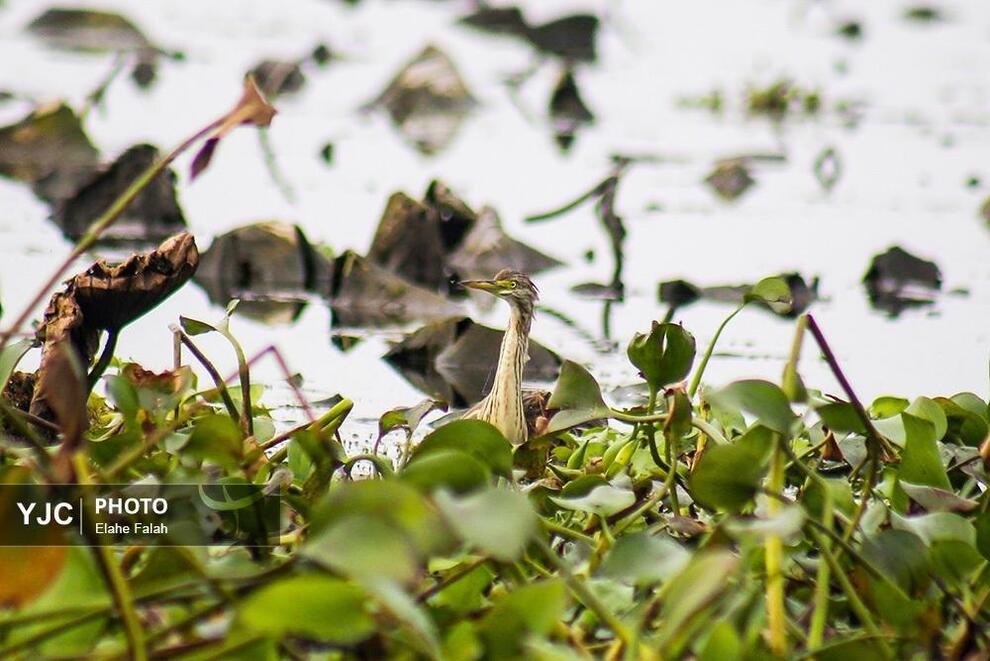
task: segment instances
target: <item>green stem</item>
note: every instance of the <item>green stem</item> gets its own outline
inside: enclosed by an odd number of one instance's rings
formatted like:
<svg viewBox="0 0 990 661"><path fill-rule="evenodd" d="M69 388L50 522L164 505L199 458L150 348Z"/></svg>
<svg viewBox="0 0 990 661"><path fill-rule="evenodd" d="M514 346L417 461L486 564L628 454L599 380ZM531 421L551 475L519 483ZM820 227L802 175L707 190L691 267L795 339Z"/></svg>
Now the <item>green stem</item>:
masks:
<svg viewBox="0 0 990 661"><path fill-rule="evenodd" d="M136 612L129 585L125 579L115 559L111 548L102 544L96 536L87 532L87 541L94 546L93 550L122 621L131 659L135 661L145 661L148 657L142 626ZM89 468L85 457L81 452L73 457L76 476L80 485L91 488L94 484L89 474ZM93 517L92 512L87 513Z"/></svg>
<svg viewBox="0 0 990 661"><path fill-rule="evenodd" d="M242 429L246 436L253 436L253 420L250 390L250 372L244 352L240 344L230 332L228 327L229 323L229 317L224 325L218 330L228 341L234 349L237 361L242 402L242 415L241 419Z"/></svg>
<svg viewBox="0 0 990 661"><path fill-rule="evenodd" d="M723 320L711 340L693 377L688 390L688 396L693 399L699 387L702 377L714 351L714 349L724 329L727 325L740 311L746 307L747 303L744 302Z"/></svg>
<svg viewBox="0 0 990 661"><path fill-rule="evenodd" d="M644 416L637 416L613 409L609 409L609 413L610 417L623 422L632 423L653 423L666 421L669 417L667 413Z"/></svg>
<svg viewBox="0 0 990 661"><path fill-rule="evenodd" d="M236 424L241 424L241 416L227 388L222 376L213 364L191 339L186 333L176 326L172 326L171 330L178 336L180 341L193 355L200 363L210 376L213 381L230 416Z"/></svg>
<svg viewBox="0 0 990 661"><path fill-rule="evenodd" d="M729 444L729 442L722 433L709 422L699 417L693 417L691 422L692 426L705 434L715 442L724 445Z"/></svg>
<svg viewBox="0 0 990 661"><path fill-rule="evenodd" d="M628 647L632 642L632 635L629 629L590 589L586 584L575 576L568 565L557 554L541 536L535 542L552 566L558 571L573 594L583 605L596 614L600 621L611 629L624 646Z"/></svg>

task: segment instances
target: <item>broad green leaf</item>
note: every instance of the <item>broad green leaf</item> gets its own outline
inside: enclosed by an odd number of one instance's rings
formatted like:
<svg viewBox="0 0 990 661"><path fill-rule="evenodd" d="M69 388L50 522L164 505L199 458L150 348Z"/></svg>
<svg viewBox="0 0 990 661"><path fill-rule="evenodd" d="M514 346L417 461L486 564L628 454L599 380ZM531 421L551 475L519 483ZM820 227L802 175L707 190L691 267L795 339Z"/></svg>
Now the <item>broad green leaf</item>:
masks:
<svg viewBox="0 0 990 661"><path fill-rule="evenodd" d="M799 536L805 521L804 511L801 507L794 505L785 505L777 512L770 516L746 518L731 518L724 523L724 529L732 537L743 541L748 540L755 540L762 543L771 536L784 539L785 543L789 543Z"/></svg>
<svg viewBox="0 0 990 661"><path fill-rule="evenodd" d="M787 396L775 385L769 382L760 380L744 380L732 383L707 395L708 401L719 408L745 411L757 417L758 422L773 430L787 435L796 417L791 409Z"/></svg>
<svg viewBox="0 0 990 661"><path fill-rule="evenodd" d="M891 525L894 529L910 531L930 545L937 541L960 541L975 547L976 541L976 531L973 525L959 514L943 512L904 517L892 512L891 517Z"/></svg>
<svg viewBox="0 0 990 661"><path fill-rule="evenodd" d="M974 522L976 530L976 544L979 551L986 559L990 560L990 512L984 512L979 515Z"/></svg>
<svg viewBox="0 0 990 661"><path fill-rule="evenodd" d="M618 538L603 562L601 572L606 577L636 586L644 586L665 580L680 572L690 560L691 554L671 538L664 536L652 536L645 533L632 533Z"/></svg>
<svg viewBox="0 0 990 661"><path fill-rule="evenodd" d="M942 408L936 402L929 398L925 397L917 397L904 412L932 423L935 434L935 440L938 441L943 438L947 430L948 425L945 413Z"/></svg>
<svg viewBox="0 0 990 661"><path fill-rule="evenodd" d="M487 644L489 657L499 658L516 657L520 655L519 645L528 634L547 635L560 620L567 605L567 593L563 582L559 580L545 580L528 584L511 592L497 601L480 623L480 630Z"/></svg>
<svg viewBox="0 0 990 661"><path fill-rule="evenodd" d="M727 659L739 659L744 658L743 651L743 643L731 622L723 620L713 625L697 656L698 661L723 661Z"/></svg>
<svg viewBox="0 0 990 661"><path fill-rule="evenodd" d="M819 661L889 661L889 655L883 645L881 640L863 635L857 635L831 642L815 651L815 658Z"/></svg>
<svg viewBox="0 0 990 661"><path fill-rule="evenodd" d="M908 596L922 595L931 583L930 575L931 565L928 549L923 540L911 532L905 530L887 529L877 534L865 537L863 548L863 556L875 567L881 571Z"/></svg>
<svg viewBox="0 0 990 661"><path fill-rule="evenodd" d="M710 607L718 595L728 589L731 577L735 574L739 561L734 555L726 551L703 551L696 554L686 568L662 587L663 600L660 613L660 617L664 624L661 640L668 640L670 636L682 631L692 617L705 608Z"/></svg>
<svg viewBox="0 0 990 661"><path fill-rule="evenodd" d="M855 408L852 404L845 402L833 402L819 407L815 409L824 424L831 430L835 432L853 432L862 435L866 433L866 429Z"/></svg>
<svg viewBox="0 0 990 661"><path fill-rule="evenodd" d="M561 367L560 373L555 387L547 406L558 411L549 423L547 434L555 433L590 421L608 418L612 414L603 399L599 385L593 376L582 366L572 361L565 360Z"/></svg>
<svg viewBox="0 0 990 661"><path fill-rule="evenodd" d="M898 484L912 500L929 512L971 512L980 506L977 501L965 498L952 491L931 486L912 484L902 480Z"/></svg>
<svg viewBox="0 0 990 661"><path fill-rule="evenodd" d="M182 448L182 453L200 459L209 461L218 465L230 468L236 467L243 456L243 439L242 432L234 421L229 416L217 414L204 417L197 420L189 440Z"/></svg>
<svg viewBox="0 0 990 661"><path fill-rule="evenodd" d="M344 645L357 643L371 635L376 627L365 592L360 587L342 580L319 574L298 575L275 581L253 592L240 603L235 620L238 626L254 633L268 634L275 637L290 635L300 636L324 642Z"/></svg>
<svg viewBox="0 0 990 661"><path fill-rule="evenodd" d="M913 484L932 486L948 490L952 489L938 451L935 428L933 424L928 421L906 412L900 415L904 424L906 439L897 478Z"/></svg>
<svg viewBox="0 0 990 661"><path fill-rule="evenodd" d="M365 517L360 515L350 515L337 521L317 535L309 539L301 551L303 556L344 575L355 578L387 578L403 583L409 581L416 575L419 559L416 547L402 529L384 520Z"/></svg>
<svg viewBox="0 0 990 661"><path fill-rule="evenodd" d="M433 431L413 450L412 461L442 450L455 450L469 454L488 467L497 475L510 477L512 470L512 446L494 426L487 422L479 420L456 420Z"/></svg>
<svg viewBox="0 0 990 661"><path fill-rule="evenodd" d="M952 396L951 401L970 412L980 417L986 422L990 423L990 405L975 394L967 392L963 392Z"/></svg>
<svg viewBox="0 0 990 661"><path fill-rule="evenodd" d="M947 423L947 431L944 442L951 442L973 447L979 447L990 435L990 426L985 417L969 408L965 408L952 399L942 398L936 398L932 400L941 407L945 415ZM979 401L979 406L973 408L982 408L982 401Z"/></svg>
<svg viewBox="0 0 990 661"><path fill-rule="evenodd" d="M933 543L930 550L933 565L937 574L950 585L956 588L969 584L975 572L982 566L986 564L984 558L972 544L958 540L941 540Z"/></svg>
<svg viewBox="0 0 990 661"><path fill-rule="evenodd" d="M767 460L772 440L772 432L766 427L756 426L733 444L707 447L690 475L689 486L692 496L701 503L711 508L734 512L741 510L754 496L767 470Z"/></svg>
<svg viewBox="0 0 990 661"><path fill-rule="evenodd" d="M882 419L896 416L905 410L910 404L909 400L903 398L888 396L882 396L874 400L868 411L871 417Z"/></svg>
<svg viewBox="0 0 990 661"><path fill-rule="evenodd" d="M436 493L435 500L450 525L464 542L487 555L506 562L517 561L539 528L539 520L528 500L523 494L505 489L491 488L459 499L445 492Z"/></svg>
<svg viewBox="0 0 990 661"><path fill-rule="evenodd" d="M451 611L460 614L470 613L481 609L485 602L485 595L495 576L494 572L486 565L480 565L447 586L431 597L428 602L431 606ZM460 571L461 566L456 566L448 571L452 573Z"/></svg>
<svg viewBox="0 0 990 661"><path fill-rule="evenodd" d="M423 607L422 607L394 581L377 578L364 581L363 584L381 607L402 624L411 641L411 646L427 658L440 658L441 652L436 626Z"/></svg>
<svg viewBox="0 0 990 661"><path fill-rule="evenodd" d="M634 335L627 348L627 355L630 361L640 372L651 387L656 390L684 379L690 372L696 352L694 337L680 325L671 323L661 323L654 322L649 333L638 333Z"/></svg>
<svg viewBox="0 0 990 661"><path fill-rule="evenodd" d="M398 474L400 479L427 494L442 487L458 493L470 492L492 482L492 472L487 466L468 453L450 449L439 449L416 458L408 463Z"/></svg>
<svg viewBox="0 0 990 661"><path fill-rule="evenodd" d="M627 508L635 503L635 495L627 489L620 489L608 484L595 486L587 494L575 496L551 497L552 502L565 509L581 511L596 514L600 516L610 516Z"/></svg>

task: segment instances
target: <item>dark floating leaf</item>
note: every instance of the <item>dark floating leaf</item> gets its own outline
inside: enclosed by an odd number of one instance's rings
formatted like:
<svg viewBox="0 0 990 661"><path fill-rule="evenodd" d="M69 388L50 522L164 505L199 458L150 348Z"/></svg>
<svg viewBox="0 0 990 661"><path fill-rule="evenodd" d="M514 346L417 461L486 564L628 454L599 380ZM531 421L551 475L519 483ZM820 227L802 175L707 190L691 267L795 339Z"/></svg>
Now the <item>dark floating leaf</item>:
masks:
<svg viewBox="0 0 990 661"><path fill-rule="evenodd" d="M574 137L579 128L594 121L594 116L581 97L573 72L573 68L567 67L563 71L551 96L549 107L550 116L553 120L554 130L558 143L565 150L571 146Z"/></svg>
<svg viewBox="0 0 990 661"><path fill-rule="evenodd" d="M469 113L477 105L451 58L435 46L430 45L404 66L377 98L365 106L366 109L384 107L388 112L393 122L403 135L424 154L432 154L441 150L451 142Z"/></svg>
<svg viewBox="0 0 990 661"><path fill-rule="evenodd" d="M462 310L459 306L433 291L413 283L375 264L369 260L351 251L347 251L335 260L334 290L331 304L334 326L378 326L400 324L416 320L428 320L459 314Z"/></svg>
<svg viewBox="0 0 990 661"><path fill-rule="evenodd" d="M212 303L225 305L234 298L241 299L238 313L252 318L286 323L293 321L306 305L305 292L326 296L330 294L333 279L332 262L322 251L311 244L298 226L270 220L241 227L215 238L204 256L194 279L207 293Z"/></svg>
<svg viewBox="0 0 990 661"><path fill-rule="evenodd" d="M431 323L410 334L386 353L384 359L395 368L412 384L427 394L458 406L473 404L482 398L491 380L493 368L497 360L503 332L478 324L466 317L459 316ZM526 364L524 376L528 381L550 381L555 378L561 360L545 347L531 340L529 347L530 360Z"/></svg>
<svg viewBox="0 0 990 661"><path fill-rule="evenodd" d="M332 165L334 158L334 144L331 142L327 142L320 151L320 158L328 165Z"/></svg>
<svg viewBox="0 0 990 661"><path fill-rule="evenodd" d="M911 254L896 245L885 252L874 257L868 270L863 278L872 306L895 317L907 308L932 304L936 293L941 289L942 277L938 266L933 262L922 259Z"/></svg>
<svg viewBox="0 0 990 661"><path fill-rule="evenodd" d="M44 388L49 362L57 359L62 344L68 342L84 367L90 364L98 348L101 331L115 332L160 304L186 282L194 273L199 262L199 254L192 234L183 233L169 239L152 251L133 255L122 263L111 265L101 260L66 282L65 288L52 296L36 335L38 341L42 343L42 357L30 411L37 415L48 417L49 406Z"/></svg>
<svg viewBox="0 0 990 661"><path fill-rule="evenodd" d="M863 39L863 30L862 23L857 20L846 20L839 24L836 30L836 34L851 41L857 41Z"/></svg>
<svg viewBox="0 0 990 661"><path fill-rule="evenodd" d="M945 16L938 7L926 5L917 5L906 9L903 14L904 18L909 21L920 23L933 23L945 20Z"/></svg>
<svg viewBox="0 0 990 661"><path fill-rule="evenodd" d="M600 23L596 16L588 14L576 14L562 17L543 24L532 26L527 22L521 9L515 6L497 8L484 6L462 18L460 22L471 27L490 33L514 36L526 41L537 50L570 61L580 61L591 62L597 59L596 38Z"/></svg>
<svg viewBox="0 0 990 661"><path fill-rule="evenodd" d="M659 301L678 307L690 304L698 300L705 300L722 303L738 304L743 302L748 294L754 292L754 285L727 285L704 287L682 280L676 280L659 283ZM819 279L815 276L809 284L799 273L786 273L773 277L785 283L790 292L790 300L772 305L766 305L761 297L758 301L762 306L778 315L790 318L800 315L818 298Z"/></svg>
<svg viewBox="0 0 990 661"><path fill-rule="evenodd" d="M119 156L112 164L90 178L69 198L55 203L53 219L67 237L76 241L87 231L91 222L109 208L120 195L159 158L158 148L141 143L132 147ZM104 241L160 241L184 229L186 222L177 200L174 171L167 169L152 180L127 208L123 214L103 236Z"/></svg>
<svg viewBox="0 0 990 661"><path fill-rule="evenodd" d="M87 136L76 113L67 104L59 104L40 107L19 122L0 129L0 175L21 180L31 184L36 194L49 201L69 197L75 192L80 182L89 176L98 167L99 153Z"/></svg>
<svg viewBox="0 0 990 661"><path fill-rule="evenodd" d="M705 178L705 182L724 200L731 201L736 199L746 192L756 182L753 178L743 159L732 159L718 163L713 171Z"/></svg>
<svg viewBox="0 0 990 661"><path fill-rule="evenodd" d="M145 36L130 20L116 13L83 9L65 8L50 8L27 25L28 31L53 46L66 49L95 51L136 50L151 48L151 44Z"/></svg>
<svg viewBox="0 0 990 661"><path fill-rule="evenodd" d="M478 214L440 181L432 181L420 203L404 193L395 193L389 199L368 253L369 260L415 283L436 291L445 287L451 278L485 277L506 267L532 274L559 265L558 261L535 250L505 234L494 210L485 207Z"/></svg>

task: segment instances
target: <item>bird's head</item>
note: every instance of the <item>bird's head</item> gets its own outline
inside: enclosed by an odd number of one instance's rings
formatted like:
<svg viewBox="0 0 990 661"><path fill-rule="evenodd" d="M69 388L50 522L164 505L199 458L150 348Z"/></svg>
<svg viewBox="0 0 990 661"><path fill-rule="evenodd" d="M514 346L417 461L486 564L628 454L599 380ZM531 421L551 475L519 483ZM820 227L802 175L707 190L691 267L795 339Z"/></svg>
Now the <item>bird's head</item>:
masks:
<svg viewBox="0 0 990 661"><path fill-rule="evenodd" d="M460 282L462 286L487 292L505 300L510 304L524 311L531 313L538 298L538 289L529 277L523 273L510 269L502 269L491 280L470 280Z"/></svg>

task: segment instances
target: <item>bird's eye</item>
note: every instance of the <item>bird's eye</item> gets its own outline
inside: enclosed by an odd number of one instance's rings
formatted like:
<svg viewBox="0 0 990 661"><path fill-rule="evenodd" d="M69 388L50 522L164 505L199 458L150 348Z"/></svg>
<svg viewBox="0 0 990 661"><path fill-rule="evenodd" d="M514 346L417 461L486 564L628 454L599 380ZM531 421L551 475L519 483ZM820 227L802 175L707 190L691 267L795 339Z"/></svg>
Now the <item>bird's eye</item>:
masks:
<svg viewBox="0 0 990 661"><path fill-rule="evenodd" d="M508 283L510 289L514 289L517 287L517 283L515 281L511 281Z"/></svg>

